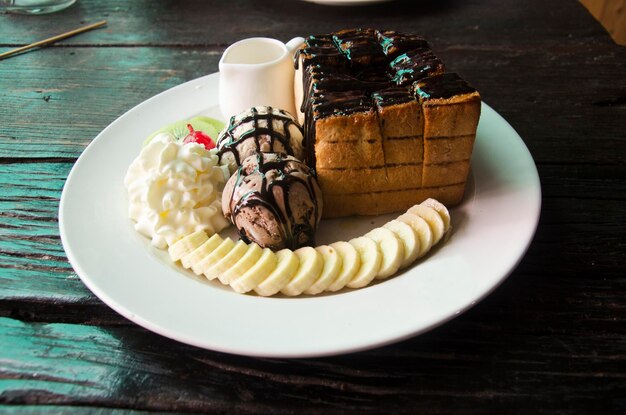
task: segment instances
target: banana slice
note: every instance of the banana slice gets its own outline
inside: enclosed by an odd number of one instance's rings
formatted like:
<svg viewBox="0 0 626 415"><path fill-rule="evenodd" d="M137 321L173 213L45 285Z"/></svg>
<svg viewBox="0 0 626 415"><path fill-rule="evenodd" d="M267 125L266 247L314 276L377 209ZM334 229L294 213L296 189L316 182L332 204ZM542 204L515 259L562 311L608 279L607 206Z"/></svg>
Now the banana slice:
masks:
<svg viewBox="0 0 626 415"><path fill-rule="evenodd" d="M416 260L420 251L420 242L416 231L411 226L404 222L397 220L392 220L383 226L383 227L392 231L402 241L404 248L404 256L400 268L404 268L408 266Z"/></svg>
<svg viewBox="0 0 626 415"><path fill-rule="evenodd" d="M276 254L274 254L270 248L264 248L261 256L254 265L245 272L241 277L236 279L230 283L231 287L236 291L240 293L245 293L257 287L259 283L265 280L276 268L278 261Z"/></svg>
<svg viewBox="0 0 626 415"><path fill-rule="evenodd" d="M277 264L275 268L267 278L258 284L258 286L254 289L256 293L262 296L270 296L279 292L290 280L295 274L299 266L299 260L297 255L289 249L284 249L276 253L277 260Z"/></svg>
<svg viewBox="0 0 626 415"><path fill-rule="evenodd" d="M235 244L230 238L226 238L211 252L207 255L199 262L191 268L198 274L203 274L210 280L216 279L217 275L208 273L206 272L209 270L232 250Z"/></svg>
<svg viewBox="0 0 626 415"><path fill-rule="evenodd" d="M304 290L308 288L320 277L324 264L322 255L313 248L306 246L298 249L294 251L300 261L300 264L298 269L293 277L281 291L284 295L293 296L300 295Z"/></svg>
<svg viewBox="0 0 626 415"><path fill-rule="evenodd" d="M441 203L435 199L429 198L421 203L420 205L429 207L435 210L439 214L442 219L444 223L444 233L448 232L450 228L451 218L448 209Z"/></svg>
<svg viewBox="0 0 626 415"><path fill-rule="evenodd" d="M420 244L420 250L418 254L418 258L419 258L426 254L431 248L433 244L433 234L431 229L426 221L420 217L409 213L406 213L399 216L397 220L405 223L412 227L417 233Z"/></svg>
<svg viewBox="0 0 626 415"><path fill-rule="evenodd" d="M347 242L343 241L339 241L329 245L336 250L340 256L342 261L341 269L335 281L331 283L327 290L334 292L344 288L347 283L352 280L352 279L359 269L361 265L360 255L354 246Z"/></svg>
<svg viewBox="0 0 626 415"><path fill-rule="evenodd" d="M382 254L382 258L380 267L376 275L376 279L384 279L394 274L399 268L404 258L404 248L403 244L395 234L395 233L388 229L384 228L376 228L366 234L365 236L375 241L378 245L379 249Z"/></svg>
<svg viewBox="0 0 626 415"><path fill-rule="evenodd" d="M381 227L372 230L364 236L314 248L304 247L294 251L284 249L276 253L267 248L263 249L255 243L249 244L240 241L235 244L230 238L222 239L218 234L208 237L205 231L194 232L171 245L168 250L172 262L180 261L185 268L190 268L197 274L203 273L210 279L218 278L224 284L229 284L236 292L245 293L253 290L260 296L270 296L280 292L288 296L295 296L303 293L313 295L326 291L338 291L344 287L359 288L366 286L375 278L381 279L389 277L425 254L446 235L451 227L450 213L446 207L435 199L429 199L412 207L405 213Z"/></svg>
<svg viewBox="0 0 626 415"><path fill-rule="evenodd" d="M349 288L359 288L368 285L375 277L379 271L382 260L382 256L377 243L373 240L366 237L360 237L350 240L349 243L358 251L361 262L360 268L350 281L346 284Z"/></svg>
<svg viewBox="0 0 626 415"><path fill-rule="evenodd" d="M314 248L323 258L324 265L320 276L314 284L304 291L305 294L310 294L312 295L320 293L326 290L329 286L329 285L335 281L340 273L342 266L342 260L337 250L327 245L324 245Z"/></svg>
<svg viewBox="0 0 626 415"><path fill-rule="evenodd" d="M253 267L262 255L263 250L257 243L252 243L248 245L247 250L241 258L231 267L223 273L220 281L224 281L228 284L244 275L246 271Z"/></svg>
<svg viewBox="0 0 626 415"><path fill-rule="evenodd" d="M444 233L444 224L443 220L437 211L427 206L415 205L408 210L407 213L422 217L426 221L430 227L433 233L433 245L437 244L441 239Z"/></svg>
<svg viewBox="0 0 626 415"><path fill-rule="evenodd" d="M240 240L234 245L230 251L224 257L220 259L214 264L210 266L203 270L204 274L211 280L216 278L219 278L222 283L227 284L222 280L223 274L231 267L244 255L248 248L248 245L244 242Z"/></svg>
<svg viewBox="0 0 626 415"><path fill-rule="evenodd" d="M180 260L184 256L190 253L196 249L205 242L206 242L208 238L207 234L203 231L197 231L186 236L176 242L169 247L168 252L170 257L173 262Z"/></svg>
<svg viewBox="0 0 626 415"><path fill-rule="evenodd" d="M184 268L191 269L198 275L202 273L197 268L197 264L203 260L207 256L224 241L222 239L219 235L215 234L195 250L181 258L181 262Z"/></svg>

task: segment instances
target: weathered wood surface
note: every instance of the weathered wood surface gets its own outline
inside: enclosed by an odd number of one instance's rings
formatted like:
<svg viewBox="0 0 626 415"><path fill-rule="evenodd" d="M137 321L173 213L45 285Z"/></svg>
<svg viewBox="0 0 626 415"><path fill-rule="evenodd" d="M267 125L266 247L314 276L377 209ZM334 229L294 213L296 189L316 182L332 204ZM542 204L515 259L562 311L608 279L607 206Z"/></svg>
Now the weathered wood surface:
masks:
<svg viewBox="0 0 626 415"><path fill-rule="evenodd" d="M624 413L626 409L626 275L626 48L616 46L582 6L573 1L406 1L349 9L327 7L295 1L109 1L83 0L60 14L37 17L0 14L0 52L102 18L109 19L109 27L0 62L0 394L1 412L105 412L109 409L196 412L312 413L316 412L503 413ZM519 131L538 164L544 200L538 233L524 260L504 284L474 309L430 333L385 348L335 358L294 360L245 358L206 351L170 341L134 325L105 306L84 287L67 262L58 235L57 212L61 189L74 160L99 131L128 109L160 91L216 70L221 51L231 42L248 36L269 36L286 40L295 35L324 32L347 26L387 27L424 33L447 64L464 75L480 90L484 98Z"/></svg>
<svg viewBox="0 0 626 415"><path fill-rule="evenodd" d="M396 1L391 5L379 4L348 8L329 7L305 2L270 0L259 2L244 0L231 0L226 4L219 0L186 0L183 6L174 1L132 0L81 1L77 5L58 14L37 17L3 16L1 45L19 45L32 42L78 26L102 19L109 20L108 28L65 40L63 44L94 46L128 45L147 46L225 46L244 37L257 36L269 36L286 40L294 36L332 31L350 26L359 27L392 27L398 30L418 30L434 41L441 39L459 41L463 43L520 47L560 43L571 35L580 43L599 42L600 25L590 20L588 12L579 5L571 5L569 0L559 0L552 3L550 8L536 0L528 2L487 2L479 0L468 0L461 2L450 0Z"/></svg>

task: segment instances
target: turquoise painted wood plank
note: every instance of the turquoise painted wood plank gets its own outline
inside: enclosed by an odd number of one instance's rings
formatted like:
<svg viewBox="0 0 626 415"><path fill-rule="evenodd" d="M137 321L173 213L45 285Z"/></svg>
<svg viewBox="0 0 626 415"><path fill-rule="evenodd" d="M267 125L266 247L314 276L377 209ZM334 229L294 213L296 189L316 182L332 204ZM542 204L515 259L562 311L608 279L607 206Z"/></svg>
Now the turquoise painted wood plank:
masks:
<svg viewBox="0 0 626 415"><path fill-rule="evenodd" d="M10 395L16 391L25 389L40 390L48 390L60 395L88 396L102 393L107 388L113 389L118 380L117 375L124 352L120 349L120 341L103 330L95 327L75 325L53 324L48 325L23 323L12 319L0 318L2 362L3 379L0 380L0 395ZM18 375L26 371L32 374L26 378ZM97 359L101 364L96 366L89 359ZM104 365L109 362L116 363L108 367Z"/></svg>
<svg viewBox="0 0 626 415"><path fill-rule="evenodd" d="M59 236L58 219L58 207L62 188L73 163L10 163L0 165L0 236L0 299L35 298L72 303L76 302L95 301L94 297L80 281L67 261Z"/></svg>
<svg viewBox="0 0 626 415"><path fill-rule="evenodd" d="M560 397L574 388L578 393L567 398L573 406L590 408L599 394L619 397L624 375L616 363L620 358L615 349L624 345L623 336L616 332L585 332L585 325L570 320L568 330L552 330L548 327L528 333L528 320L510 319L513 308L501 307L482 314L479 308L466 315L437 330L390 347L333 358L313 359L255 359L221 354L183 345L148 332L136 326L109 328L72 324L25 323L9 318L0 318L0 401L9 404L55 403L59 405L102 406L148 410L170 410L190 412L249 413L304 413L359 411L387 412L410 407L413 412L428 413L432 405L443 397L458 396L472 400L472 412L491 407L494 393L506 400L510 406L524 407L531 414L550 398ZM492 373L515 374L501 377L496 386L490 377ZM584 343L579 340L581 334L591 334ZM467 414L466 409L454 413Z"/></svg>
<svg viewBox="0 0 626 415"><path fill-rule="evenodd" d="M156 411L170 409L192 410L209 409L223 411L234 406L224 398L230 397L232 402L236 402L236 394L227 386L217 381L212 373L222 370L208 364L200 363L194 358L190 358L189 353L196 353L211 361L216 354L178 344L136 327L110 329L84 325L28 323L0 317L0 402L30 404L54 402L59 405L102 406L143 409ZM225 370L226 377L233 377ZM189 370L197 372L193 376Z"/></svg>
<svg viewBox="0 0 626 415"><path fill-rule="evenodd" d="M200 76L216 71L220 53L198 49L140 48L69 48L62 51L46 49L15 57L0 64L0 157L11 158L77 158L89 142L105 127L126 111L148 98L164 90Z"/></svg>

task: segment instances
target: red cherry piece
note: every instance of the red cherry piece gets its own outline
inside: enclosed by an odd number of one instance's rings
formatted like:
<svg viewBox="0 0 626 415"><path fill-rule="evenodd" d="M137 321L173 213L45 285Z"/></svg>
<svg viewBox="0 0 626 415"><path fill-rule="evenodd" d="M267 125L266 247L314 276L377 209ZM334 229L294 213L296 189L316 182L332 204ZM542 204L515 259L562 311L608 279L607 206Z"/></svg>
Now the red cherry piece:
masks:
<svg viewBox="0 0 626 415"><path fill-rule="evenodd" d="M183 142L185 144L193 142L204 145L204 147L208 150L212 149L216 147L216 145L209 135L201 131L194 130L191 124L187 124L187 127L190 132L184 139Z"/></svg>

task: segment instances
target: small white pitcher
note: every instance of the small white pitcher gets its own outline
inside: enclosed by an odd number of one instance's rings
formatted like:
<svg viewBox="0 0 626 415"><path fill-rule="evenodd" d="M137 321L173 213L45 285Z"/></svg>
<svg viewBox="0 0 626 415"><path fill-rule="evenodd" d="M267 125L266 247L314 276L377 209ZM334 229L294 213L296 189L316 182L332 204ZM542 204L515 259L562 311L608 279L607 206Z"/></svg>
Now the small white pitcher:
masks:
<svg viewBox="0 0 626 415"><path fill-rule="evenodd" d="M285 110L296 116L294 93L294 70L293 53L305 40L300 37L294 38L285 44L275 39L258 37L245 39L237 42L228 47L222 56L219 63L220 76L219 91L219 99L221 111L227 120L231 117L251 107L259 105L266 105Z"/></svg>

